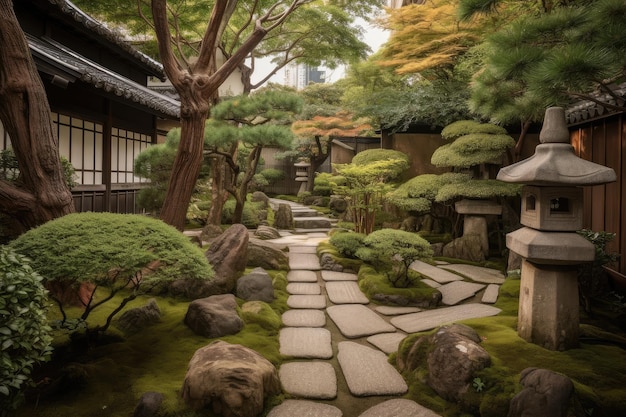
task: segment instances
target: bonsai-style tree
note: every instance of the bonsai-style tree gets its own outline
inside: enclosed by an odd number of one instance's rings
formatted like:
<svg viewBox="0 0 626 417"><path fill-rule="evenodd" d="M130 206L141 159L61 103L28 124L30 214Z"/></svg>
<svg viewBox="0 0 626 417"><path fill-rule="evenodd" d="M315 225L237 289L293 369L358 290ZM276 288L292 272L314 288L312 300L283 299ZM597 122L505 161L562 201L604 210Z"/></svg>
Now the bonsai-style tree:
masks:
<svg viewBox="0 0 626 417"><path fill-rule="evenodd" d="M71 288L75 290L85 284L91 291L84 303L83 313L77 318L68 320L62 300L52 291L51 297L59 306L63 319L60 324L64 328L75 329L79 326L85 326L88 333L96 335L107 330L114 316L123 309L125 305L140 295L148 293L156 287L163 287L167 282L181 278L205 280L213 278L213 271L201 250L175 229L159 220L144 216L106 213L79 213L65 216L47 223L22 235L11 243L10 247L20 254L27 254L31 257L33 269L43 276L51 287L64 289ZM86 327L86 321L93 311L115 298L118 294L122 296L121 300L108 316L105 323L91 328Z"/></svg>
<svg viewBox="0 0 626 417"><path fill-rule="evenodd" d="M333 167L342 179L343 185L334 186L334 192L345 197L348 203L348 209L352 215L356 232L368 234L373 231L377 211L381 209L385 196L392 188L390 182L398 178L409 166L408 155L398 151L385 149L372 149L357 153L350 164L334 165Z"/></svg>
<svg viewBox="0 0 626 417"><path fill-rule="evenodd" d="M362 242L363 246L356 250L356 256L363 261L371 264L380 272L384 271L393 286L403 288L408 287L411 282L408 273L410 265L415 261L432 257L433 253L429 242L424 239L417 234L395 229L382 229L373 232L366 236Z"/></svg>

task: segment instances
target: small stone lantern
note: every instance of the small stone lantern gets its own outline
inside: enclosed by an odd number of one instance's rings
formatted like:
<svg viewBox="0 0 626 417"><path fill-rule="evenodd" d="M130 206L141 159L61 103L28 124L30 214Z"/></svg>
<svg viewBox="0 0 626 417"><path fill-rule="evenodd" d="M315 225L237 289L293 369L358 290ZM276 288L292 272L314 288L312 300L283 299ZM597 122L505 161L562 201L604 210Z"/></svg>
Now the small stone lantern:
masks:
<svg viewBox="0 0 626 417"><path fill-rule="evenodd" d="M307 183L309 180L309 169L311 165L309 162L301 161L294 164L296 171L296 176L295 181L300 182L301 184L298 193L299 195L307 190Z"/></svg>
<svg viewBox="0 0 626 417"><path fill-rule="evenodd" d="M532 157L501 169L496 179L506 182L526 184L522 191L521 223L524 227L508 234L506 238L507 248L523 257L518 318L518 333L523 339L552 350L567 350L578 346L579 326L579 305L577 276L579 265L594 260L595 249L592 243L575 232L582 228L583 186L596 185L616 181L615 170L578 158L569 142L569 135L563 109L555 107L546 109L543 127L540 134L540 143Z"/></svg>

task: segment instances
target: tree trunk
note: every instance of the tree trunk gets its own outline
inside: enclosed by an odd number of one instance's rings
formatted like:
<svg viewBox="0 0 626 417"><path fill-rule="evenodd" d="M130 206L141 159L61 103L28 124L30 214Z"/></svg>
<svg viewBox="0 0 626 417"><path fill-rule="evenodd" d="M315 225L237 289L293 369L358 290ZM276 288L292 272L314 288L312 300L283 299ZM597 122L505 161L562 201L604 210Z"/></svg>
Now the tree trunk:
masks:
<svg viewBox="0 0 626 417"><path fill-rule="evenodd" d="M23 32L14 13L12 0L0 0L0 100L0 119L11 140L12 147L15 154L20 172L19 186L5 181L0 181L0 211L14 218L18 223L17 230L21 232L48 221L75 211L71 193L65 181L58 149L58 143L45 90L33 61Z"/></svg>
<svg viewBox="0 0 626 417"><path fill-rule="evenodd" d="M314 184L315 174L321 165L323 164L330 154L332 146L332 138L329 138L327 144L323 147L320 136L316 136L315 139L317 150L317 154L315 154L310 157L309 178L306 191L313 192Z"/></svg>
<svg viewBox="0 0 626 417"><path fill-rule="evenodd" d="M212 177L211 198L211 207L210 207L207 219L207 223L213 225L220 225L221 223L222 213L224 204L228 197L227 193L224 186L224 171L226 168L223 156L215 156L211 164Z"/></svg>
<svg viewBox="0 0 626 417"><path fill-rule="evenodd" d="M248 157L248 161L246 171L239 187L236 197L236 205L233 217L233 223L241 223L243 218L243 211L247 196L248 187L250 182L254 176L256 171L262 150L262 146L258 146L253 149Z"/></svg>

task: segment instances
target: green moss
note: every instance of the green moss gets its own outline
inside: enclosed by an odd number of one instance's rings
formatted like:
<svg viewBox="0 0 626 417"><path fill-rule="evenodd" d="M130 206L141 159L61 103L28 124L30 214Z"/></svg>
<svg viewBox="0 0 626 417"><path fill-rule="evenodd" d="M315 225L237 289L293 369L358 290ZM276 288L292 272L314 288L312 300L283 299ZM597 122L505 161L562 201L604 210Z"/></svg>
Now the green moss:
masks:
<svg viewBox="0 0 626 417"><path fill-rule="evenodd" d="M402 296L412 304L424 304L428 305L433 298L434 294L437 290L420 282L418 277L419 275L413 271L409 274L413 285L407 288L398 288L394 287L385 275L377 272L371 265L364 264L359 268L358 279L358 283L359 287L366 295L371 300L375 300L377 294Z"/></svg>

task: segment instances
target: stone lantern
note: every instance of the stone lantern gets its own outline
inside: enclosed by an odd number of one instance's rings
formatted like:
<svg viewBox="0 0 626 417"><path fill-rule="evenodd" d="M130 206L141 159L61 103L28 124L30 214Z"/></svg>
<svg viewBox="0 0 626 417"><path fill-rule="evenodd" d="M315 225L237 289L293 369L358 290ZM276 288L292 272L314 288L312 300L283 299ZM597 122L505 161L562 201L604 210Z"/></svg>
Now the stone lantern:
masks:
<svg viewBox="0 0 626 417"><path fill-rule="evenodd" d="M616 174L612 169L581 159L574 154L574 149L569 143L569 136L563 108L554 107L546 110L540 141L532 157L501 169L497 177L500 181L525 184L522 193L521 222L524 227L506 235L507 248L523 257L518 318L518 333L523 339L552 350L565 350L578 346L579 324L579 306L577 272L580 264L593 261L595 256L595 249L592 243L575 232L582 228L583 186L596 185L616 181Z"/></svg>
<svg viewBox="0 0 626 417"><path fill-rule="evenodd" d="M301 161L294 164L296 171L295 175L296 175L295 181L300 182L300 187L298 193L299 195L307 190L307 183L309 180L309 168L311 164L309 162Z"/></svg>

